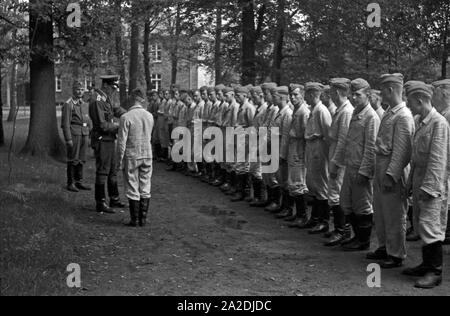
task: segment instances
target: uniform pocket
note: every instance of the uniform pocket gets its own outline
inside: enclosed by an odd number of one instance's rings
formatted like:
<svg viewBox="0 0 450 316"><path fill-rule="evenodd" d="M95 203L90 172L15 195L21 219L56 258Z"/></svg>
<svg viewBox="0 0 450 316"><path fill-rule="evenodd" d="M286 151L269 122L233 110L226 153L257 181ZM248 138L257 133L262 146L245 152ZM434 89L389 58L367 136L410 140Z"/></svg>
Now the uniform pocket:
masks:
<svg viewBox="0 0 450 316"><path fill-rule="evenodd" d="M432 137L430 133L428 133L420 136L417 142L417 148L418 152L423 153L428 153L430 152L431 138Z"/></svg>

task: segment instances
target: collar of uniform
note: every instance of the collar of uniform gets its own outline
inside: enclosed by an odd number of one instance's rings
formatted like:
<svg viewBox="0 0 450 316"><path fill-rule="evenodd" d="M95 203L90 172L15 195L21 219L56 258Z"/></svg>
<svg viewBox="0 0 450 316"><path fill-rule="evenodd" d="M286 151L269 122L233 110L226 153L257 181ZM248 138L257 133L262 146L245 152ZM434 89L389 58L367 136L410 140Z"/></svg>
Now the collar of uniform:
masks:
<svg viewBox="0 0 450 316"><path fill-rule="evenodd" d="M405 107L406 107L406 103L404 102L401 103L394 107L389 110L391 112L394 114L396 113Z"/></svg>
<svg viewBox="0 0 450 316"><path fill-rule="evenodd" d="M341 106L336 109L336 114L340 113L342 111L347 107L351 105L350 101L348 100L341 105Z"/></svg>
<svg viewBox="0 0 450 316"><path fill-rule="evenodd" d="M282 109L279 111L278 116L281 116L285 113L290 109L289 104L285 104L287 105Z"/></svg>
<svg viewBox="0 0 450 316"><path fill-rule="evenodd" d="M420 122L421 126L424 126L428 124L437 111L435 108L432 108L432 109L428 115Z"/></svg>
<svg viewBox="0 0 450 316"><path fill-rule="evenodd" d="M448 107L442 111L441 115L445 117L450 113L450 107Z"/></svg>
<svg viewBox="0 0 450 316"><path fill-rule="evenodd" d="M353 116L353 120L360 120L368 113L371 108L371 106L369 102L364 108L362 111L357 114L355 113Z"/></svg>
<svg viewBox="0 0 450 316"><path fill-rule="evenodd" d="M264 103L260 105L257 109L257 111L258 113L262 111L263 110L268 108L268 105L265 101Z"/></svg>
<svg viewBox="0 0 450 316"><path fill-rule="evenodd" d="M136 104L130 108L129 111L135 110L138 109L143 109L143 106L140 104Z"/></svg>
<svg viewBox="0 0 450 316"><path fill-rule="evenodd" d="M315 113L319 111L321 107L325 107L325 105L320 101L314 106L313 111L313 113Z"/></svg>
<svg viewBox="0 0 450 316"><path fill-rule="evenodd" d="M294 114L294 116L299 114L300 113L302 109L307 108L308 108L308 106L306 102L303 102L298 108Z"/></svg>

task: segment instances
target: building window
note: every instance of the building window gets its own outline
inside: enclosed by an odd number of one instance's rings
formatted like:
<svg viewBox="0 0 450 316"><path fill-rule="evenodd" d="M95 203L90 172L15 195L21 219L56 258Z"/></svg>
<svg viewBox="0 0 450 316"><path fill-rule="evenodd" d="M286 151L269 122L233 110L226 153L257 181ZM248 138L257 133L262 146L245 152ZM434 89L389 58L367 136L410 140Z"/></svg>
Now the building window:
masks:
<svg viewBox="0 0 450 316"><path fill-rule="evenodd" d="M62 80L61 75L57 75L55 79L56 91L57 92L62 92Z"/></svg>
<svg viewBox="0 0 450 316"><path fill-rule="evenodd" d="M162 75L160 74L152 74L151 77L151 81L154 89L158 91L161 89L162 83Z"/></svg>
<svg viewBox="0 0 450 316"><path fill-rule="evenodd" d="M151 58L152 62L157 63L163 62L162 61L162 49L161 44L157 43L158 44L151 45Z"/></svg>

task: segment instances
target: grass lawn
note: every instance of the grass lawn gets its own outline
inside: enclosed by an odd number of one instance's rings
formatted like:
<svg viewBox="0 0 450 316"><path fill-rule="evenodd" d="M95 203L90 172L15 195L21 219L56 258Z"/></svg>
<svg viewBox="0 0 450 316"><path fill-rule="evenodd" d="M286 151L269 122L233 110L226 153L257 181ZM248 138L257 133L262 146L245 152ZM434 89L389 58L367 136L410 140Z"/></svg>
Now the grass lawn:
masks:
<svg viewBox="0 0 450 316"><path fill-rule="evenodd" d="M7 146L0 149L0 275L1 279L0 290L0 295L45 295L64 294L69 292L65 280L68 274L65 270L69 263L77 262L83 250L79 247L83 237L82 227L75 225L69 196L61 193L65 177L64 164L53 161L38 161L28 157L20 157L12 153L11 158L12 171L8 162L8 145L10 141L12 132L12 124L5 122L5 129ZM18 120L16 131L14 152L18 152L26 140L28 126L28 120Z"/></svg>

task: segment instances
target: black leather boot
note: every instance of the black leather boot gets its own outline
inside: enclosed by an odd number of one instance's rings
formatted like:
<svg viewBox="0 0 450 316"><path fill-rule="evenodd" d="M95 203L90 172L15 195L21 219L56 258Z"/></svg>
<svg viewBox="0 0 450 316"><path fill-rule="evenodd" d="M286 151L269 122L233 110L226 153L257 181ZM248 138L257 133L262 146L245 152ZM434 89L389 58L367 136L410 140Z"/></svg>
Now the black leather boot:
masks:
<svg viewBox="0 0 450 316"><path fill-rule="evenodd" d="M350 252L356 252L369 250L370 246L372 229L373 227L373 214L370 215L356 216L357 232L357 238L356 242L344 246L344 250Z"/></svg>
<svg viewBox="0 0 450 316"><path fill-rule="evenodd" d="M297 228L304 227L308 221L307 216L307 211L306 213L307 208L307 204L304 196L302 195L303 196L298 196L294 198L296 209L296 219L292 223L288 225L288 227L293 228Z"/></svg>
<svg viewBox="0 0 450 316"><path fill-rule="evenodd" d="M313 197L311 202L312 208L311 216L309 220L303 225L299 225L298 228L301 229L311 229L318 225L319 217L319 204L317 199Z"/></svg>
<svg viewBox="0 0 450 316"><path fill-rule="evenodd" d="M236 173L234 172L232 172L231 175L231 179L230 186L229 190L225 192L225 195L232 196L237 193L237 184L238 178Z"/></svg>
<svg viewBox="0 0 450 316"><path fill-rule="evenodd" d="M342 241L346 238L345 233L345 216L343 211L339 205L331 207L333 213L334 223L334 231L330 233L329 239L324 245L327 247L333 247L341 244Z"/></svg>
<svg viewBox="0 0 450 316"><path fill-rule="evenodd" d="M74 184L74 180L75 166L72 165L74 164L68 163L67 166L67 185L66 189L71 192L76 193L80 192L79 191Z"/></svg>
<svg viewBox="0 0 450 316"><path fill-rule="evenodd" d="M290 195L289 191L287 190L283 190L282 193L282 198L283 200L281 213L277 214L276 217L278 219L285 219L289 217L293 216L294 212L293 210L294 206L294 200Z"/></svg>
<svg viewBox="0 0 450 316"><path fill-rule="evenodd" d="M266 209L266 211L271 213L274 214L281 212L281 208L280 201L282 192L280 187L270 189L272 190L272 199L271 203Z"/></svg>
<svg viewBox="0 0 450 316"><path fill-rule="evenodd" d="M387 251L385 247L380 247L375 251L367 254L366 259L371 260L378 261L382 261L387 260L389 256L388 257Z"/></svg>
<svg viewBox="0 0 450 316"><path fill-rule="evenodd" d="M90 191L92 190L91 187L87 186L82 183L83 181L83 164L77 164L79 165L75 166L75 184L76 188L82 191Z"/></svg>
<svg viewBox="0 0 450 316"><path fill-rule="evenodd" d="M244 201L245 197L245 187L246 175L236 175L236 193L232 196L231 201L232 202L239 202Z"/></svg>
<svg viewBox="0 0 450 316"><path fill-rule="evenodd" d="M120 201L120 195L118 187L118 183L113 181L108 181L108 191L110 199L110 207L113 208L125 208L126 206L125 204Z"/></svg>
<svg viewBox="0 0 450 316"><path fill-rule="evenodd" d="M137 201L129 199L130 220L130 222L125 226L132 227L137 227L137 223L139 211L139 201Z"/></svg>
<svg viewBox="0 0 450 316"><path fill-rule="evenodd" d="M430 245L425 246L423 254L425 255L424 261L428 269L424 276L416 282L415 287L422 289L432 289L442 284L443 258L443 251L442 242L437 242Z"/></svg>
<svg viewBox="0 0 450 316"><path fill-rule="evenodd" d="M149 209L150 203L150 199L141 199L139 209L139 226L141 227L145 227L147 223L147 217Z"/></svg>
<svg viewBox="0 0 450 316"><path fill-rule="evenodd" d="M108 206L106 202L105 185L101 184L96 184L95 187L95 194L96 206L96 210L98 213L115 214L114 210L109 207Z"/></svg>
<svg viewBox="0 0 450 316"><path fill-rule="evenodd" d="M328 222L329 218L330 208L329 210L328 200L317 200L319 218L317 225L311 229L308 233L311 235L315 235L324 233L328 232L329 228L329 224Z"/></svg>
<svg viewBox="0 0 450 316"><path fill-rule="evenodd" d="M356 243L358 242L359 234L358 225L356 221L356 215L353 213L347 216L346 215L347 231L347 235L345 239L341 242L341 246L346 246L350 244ZM354 234L353 238L350 230L353 230Z"/></svg>

